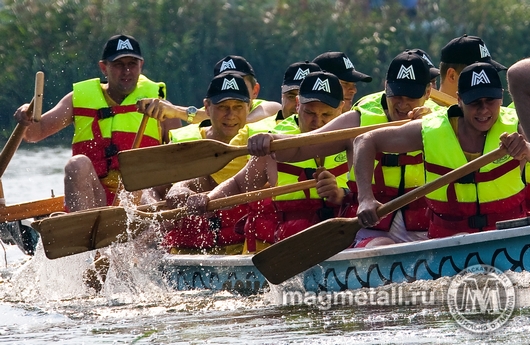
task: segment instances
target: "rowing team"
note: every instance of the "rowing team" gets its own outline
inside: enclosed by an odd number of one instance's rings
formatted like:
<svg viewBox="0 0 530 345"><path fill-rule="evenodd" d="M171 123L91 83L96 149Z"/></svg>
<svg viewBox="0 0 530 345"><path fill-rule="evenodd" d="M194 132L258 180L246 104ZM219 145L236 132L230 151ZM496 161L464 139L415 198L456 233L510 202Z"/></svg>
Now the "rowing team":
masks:
<svg viewBox="0 0 530 345"><path fill-rule="evenodd" d="M239 253L254 252L325 219L338 216L349 217L357 216L364 227L352 245L360 247L493 229L496 221L526 216L526 184L521 174L529 146L518 129L518 115L513 108L501 107L503 90L498 72L507 68L492 59L483 41L479 37L465 35L452 40L442 49L440 69L435 68L427 54L419 49L405 50L393 59L386 74L384 91L366 96L352 105L357 82L370 82L373 78L356 70L348 57L343 52L330 52L319 55L311 62L301 62L290 65L283 78L281 110L271 102L256 99L259 88L252 66L242 57L230 55L218 62L204 100L204 110L187 106L185 120L191 124L181 128L166 123L182 115L182 109L164 100L165 84L151 81L140 74L143 61L138 43L131 36L117 35L105 45L100 67L108 82L103 84L97 79L81 82L37 123L32 122L27 107L20 107L14 117L27 127L26 140L37 141L73 123L75 127L73 146L74 155L65 168L65 201L70 211L110 204L114 201L119 173L117 153L131 147L143 113L150 117L139 146L157 146L164 138L173 143L210 139L234 145L247 145L252 156L234 160L218 172L146 191L141 195L144 203L166 199L170 207L186 205L195 215L176 221L162 243L172 252L196 252ZM442 188L382 219L375 212L380 203L389 201L499 146L499 137L510 156L487 165L474 174ZM204 213L209 200L271 186L283 185L313 178L317 180L316 187L213 213ZM379 129L358 137L312 146L310 134L419 118L401 127ZM293 135L308 136L308 145L295 149L280 150L270 155L271 142ZM454 104L440 104L431 100L437 76L441 76L440 91L455 97ZM206 116L207 120L195 124L200 116Z"/></svg>

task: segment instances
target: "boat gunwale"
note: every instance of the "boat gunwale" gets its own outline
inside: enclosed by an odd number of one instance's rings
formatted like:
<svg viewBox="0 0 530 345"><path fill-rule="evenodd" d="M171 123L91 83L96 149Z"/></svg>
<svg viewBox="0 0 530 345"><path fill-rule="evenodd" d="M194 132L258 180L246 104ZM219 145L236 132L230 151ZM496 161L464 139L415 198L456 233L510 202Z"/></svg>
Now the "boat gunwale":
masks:
<svg viewBox="0 0 530 345"><path fill-rule="evenodd" d="M469 234L456 235L449 237L410 242L401 243L370 248L349 248L331 257L323 262L349 261L366 258L397 255L430 250L460 246L507 239L515 237L530 236L530 226L524 226L498 230L494 230ZM214 255L210 254L206 255L174 254L165 254L163 261L167 265L188 266L221 267L233 267L254 266L252 262L253 254L231 255Z"/></svg>

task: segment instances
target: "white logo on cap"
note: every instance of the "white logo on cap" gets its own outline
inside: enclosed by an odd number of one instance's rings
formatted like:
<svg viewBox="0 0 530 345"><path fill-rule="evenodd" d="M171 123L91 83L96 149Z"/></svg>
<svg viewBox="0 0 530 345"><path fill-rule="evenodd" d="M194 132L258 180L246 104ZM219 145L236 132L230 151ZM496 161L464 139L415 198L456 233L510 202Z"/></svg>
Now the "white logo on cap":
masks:
<svg viewBox="0 0 530 345"><path fill-rule="evenodd" d="M484 46L479 44L480 54L481 54L481 58L490 57L491 57L491 56L486 46L484 44Z"/></svg>
<svg viewBox="0 0 530 345"><path fill-rule="evenodd" d="M220 71L221 72L228 69L236 69L235 64L231 58L229 61L223 61L221 66Z"/></svg>
<svg viewBox="0 0 530 345"><path fill-rule="evenodd" d="M427 56L428 55L423 54L422 58L429 64L427 65L434 67L434 65L429 59Z"/></svg>
<svg viewBox="0 0 530 345"><path fill-rule="evenodd" d="M294 77L293 80L303 80L310 72L310 70L308 69L303 70L300 68L299 68Z"/></svg>
<svg viewBox="0 0 530 345"><path fill-rule="evenodd" d="M348 69L350 68L354 68L354 67L350 59L346 57L343 57L344 63L345 63L345 67Z"/></svg>
<svg viewBox="0 0 530 345"><path fill-rule="evenodd" d="M473 71L472 76L471 82L471 86L475 86L479 84L489 84L491 83L485 71L483 70L479 73L475 73L477 72Z"/></svg>
<svg viewBox="0 0 530 345"><path fill-rule="evenodd" d="M401 65L401 66L396 79L405 79L416 80L416 79L413 67L412 65L408 67L406 67L403 65Z"/></svg>
<svg viewBox="0 0 530 345"><path fill-rule="evenodd" d="M328 79L322 80L319 78L317 78L317 79L312 89L312 90L317 91L318 91L322 90L326 92L331 93L329 82L329 80Z"/></svg>
<svg viewBox="0 0 530 345"><path fill-rule="evenodd" d="M116 50L120 50L125 49L130 50L134 50L131 43L130 43L129 39L124 40L118 39L118 42Z"/></svg>
<svg viewBox="0 0 530 345"><path fill-rule="evenodd" d="M221 86L221 90L227 90L231 89L235 90L239 90L239 88L237 84L237 82L234 78L230 80L229 80L226 78L224 78L222 88Z"/></svg>

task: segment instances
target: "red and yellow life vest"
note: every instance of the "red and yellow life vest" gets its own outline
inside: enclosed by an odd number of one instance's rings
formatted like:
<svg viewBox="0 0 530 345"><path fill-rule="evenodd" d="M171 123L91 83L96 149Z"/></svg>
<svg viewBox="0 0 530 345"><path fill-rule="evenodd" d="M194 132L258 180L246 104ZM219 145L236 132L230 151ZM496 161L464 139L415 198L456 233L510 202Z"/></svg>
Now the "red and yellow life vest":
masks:
<svg viewBox="0 0 530 345"><path fill-rule="evenodd" d="M242 232L237 234L234 228L236 223L247 214L247 205L243 204L229 209L219 210L215 211L215 216L210 218L199 216L191 216L185 217L175 223L175 228L166 235L162 245L167 248L202 249L211 249L217 247L229 246L243 243L245 238ZM170 131L170 138L172 143L187 142L196 140L200 140L204 138L204 133L199 124L191 124L184 127Z"/></svg>
<svg viewBox="0 0 530 345"><path fill-rule="evenodd" d="M427 195L426 199L430 209L431 219L429 230L429 236L433 238L449 236L459 232L474 232L495 229L495 222L502 220L522 217L526 216L525 193L525 186L521 179L520 162L506 156L483 167L478 171L445 186ZM428 116L423 119L422 129L425 159L426 181L429 182L467 163L467 160L447 116ZM499 147L499 136L505 132L512 133L517 131L518 120L515 114L501 113L499 117L486 136L483 155ZM452 106L447 113L457 112L458 116L462 112Z"/></svg>
<svg viewBox="0 0 530 345"><path fill-rule="evenodd" d="M422 151L417 151L402 154L378 153L376 157L372 182L372 188L375 198L382 203L386 203L425 183ZM363 99L354 107L360 114L360 126L366 126L389 122L381 102L382 92L363 97ZM429 219L427 215L427 205L424 198L420 198L401 209L406 228L410 231L426 231L429 225ZM388 231L395 216L395 212L383 218L373 229ZM349 175L350 182L348 184L353 196L353 200L357 201L357 188L353 166ZM353 202L348 208L345 216L356 217L358 202Z"/></svg>
<svg viewBox="0 0 530 345"><path fill-rule="evenodd" d="M117 155L119 151L131 149L142 119L143 115L136 111L136 101L143 98L157 98L161 95L165 95L165 84L153 82L140 74L136 89L118 106L109 107L105 99L99 78L92 79L73 84L74 134L72 144L73 155L81 154L85 155L91 160L96 172L100 178L105 177L111 169L119 170ZM141 142L140 147L154 146L161 143L161 130L156 120L150 117Z"/></svg>
<svg viewBox="0 0 530 345"><path fill-rule="evenodd" d="M272 199L263 200L249 205L249 213L244 227L247 240L248 251L252 252L256 250L256 241L271 243L281 240L301 231L323 220L337 216L341 206L328 203L318 196L315 188L277 196ZM313 159L301 162L287 163L277 162L278 178L277 185L282 186L314 178L311 176L320 165ZM348 170L346 154L343 152L335 155L326 157L323 161L323 166L336 176L338 186L345 188L347 184L347 174ZM271 132L286 134L301 134L297 121L297 115L293 115L278 124Z"/></svg>

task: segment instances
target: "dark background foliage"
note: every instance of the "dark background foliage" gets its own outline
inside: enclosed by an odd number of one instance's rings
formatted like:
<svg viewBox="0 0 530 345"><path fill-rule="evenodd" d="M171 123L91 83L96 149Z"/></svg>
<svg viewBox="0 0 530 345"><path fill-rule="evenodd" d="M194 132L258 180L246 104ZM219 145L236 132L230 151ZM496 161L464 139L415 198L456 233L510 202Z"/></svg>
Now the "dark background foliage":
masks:
<svg viewBox="0 0 530 345"><path fill-rule="evenodd" d="M294 61L311 60L324 51L343 51L349 56L357 69L373 76L374 80L371 84L359 83L357 99L363 95L381 90L387 67L393 57L406 48L422 48L430 54L435 64L439 63L440 49L451 39L465 33L482 37L494 59L508 66L520 59L530 56L530 41L527 36L530 13L530 0L443 0L264 0L260 1L234 0L223 1L217 0L5 0L0 3L0 67L2 71L0 100L1 138L7 139L15 125L12 116L17 107L30 101L33 93L35 72L42 70L46 74L44 110L48 110L70 91L72 83L102 75L97 66L105 40L117 33L126 33L135 36L141 44L145 58L144 73L152 79L167 82L169 100L180 105L200 105L216 62L228 54L242 55L253 65L261 86L260 98L279 101L281 80L286 67ZM49 140L68 142L72 131L63 131ZM505 104L509 103L509 95L505 96Z"/></svg>

